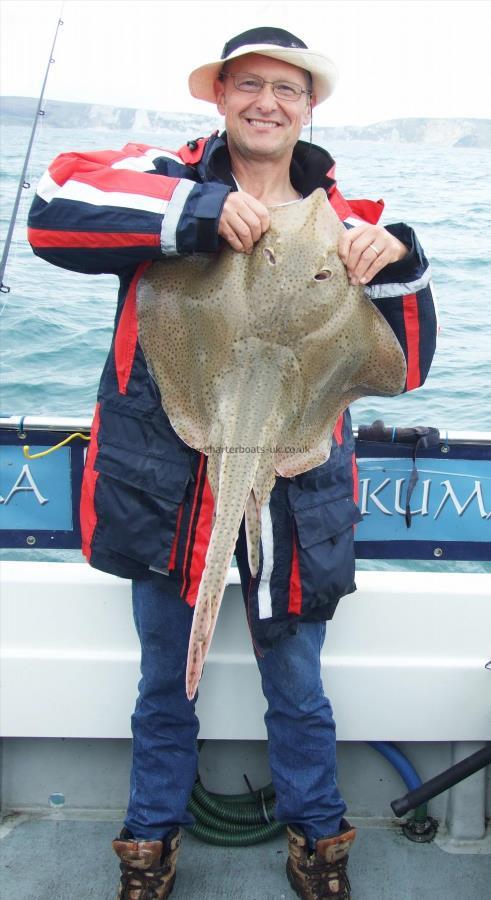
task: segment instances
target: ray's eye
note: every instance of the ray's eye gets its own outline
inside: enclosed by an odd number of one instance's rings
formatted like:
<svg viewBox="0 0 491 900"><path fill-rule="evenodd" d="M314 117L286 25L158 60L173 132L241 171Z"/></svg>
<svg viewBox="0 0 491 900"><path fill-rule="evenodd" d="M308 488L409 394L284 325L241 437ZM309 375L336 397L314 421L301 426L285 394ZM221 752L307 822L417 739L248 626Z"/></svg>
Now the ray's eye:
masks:
<svg viewBox="0 0 491 900"><path fill-rule="evenodd" d="M276 260L274 254L271 249L267 248L264 248L263 253L265 257L272 266L276 265Z"/></svg>
<svg viewBox="0 0 491 900"><path fill-rule="evenodd" d="M319 281L326 281L330 280L333 276L333 272L328 269L322 269L314 276L314 280Z"/></svg>

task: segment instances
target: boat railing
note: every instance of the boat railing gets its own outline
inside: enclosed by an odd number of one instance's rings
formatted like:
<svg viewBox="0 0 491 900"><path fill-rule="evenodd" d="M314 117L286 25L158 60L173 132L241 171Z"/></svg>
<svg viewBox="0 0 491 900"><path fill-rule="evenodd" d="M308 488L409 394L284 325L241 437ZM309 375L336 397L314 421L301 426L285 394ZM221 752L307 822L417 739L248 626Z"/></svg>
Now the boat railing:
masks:
<svg viewBox="0 0 491 900"><path fill-rule="evenodd" d="M462 560L491 561L491 432L441 431L435 428L384 428L382 423L356 428L356 461L353 498L358 505L362 518L355 530L356 556L363 559L392 559L446 561ZM23 415L0 417L0 547L67 549L80 548L81 540L78 510L81 486L91 422L89 417ZM329 510L325 504L319 512L328 522Z"/></svg>

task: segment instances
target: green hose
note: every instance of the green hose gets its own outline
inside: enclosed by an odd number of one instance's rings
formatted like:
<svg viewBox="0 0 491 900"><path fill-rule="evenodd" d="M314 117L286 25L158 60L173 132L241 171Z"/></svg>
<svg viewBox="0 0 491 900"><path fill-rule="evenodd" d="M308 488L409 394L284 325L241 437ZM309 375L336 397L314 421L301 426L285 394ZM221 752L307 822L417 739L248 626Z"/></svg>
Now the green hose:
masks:
<svg viewBox="0 0 491 900"><path fill-rule="evenodd" d="M188 808L197 821L186 830L204 842L220 846L246 846L263 842L281 833L285 826L274 821L273 810L275 797L273 785L269 785L261 791L256 792L256 801L251 793L239 795L219 795L208 792L198 778L195 783Z"/></svg>

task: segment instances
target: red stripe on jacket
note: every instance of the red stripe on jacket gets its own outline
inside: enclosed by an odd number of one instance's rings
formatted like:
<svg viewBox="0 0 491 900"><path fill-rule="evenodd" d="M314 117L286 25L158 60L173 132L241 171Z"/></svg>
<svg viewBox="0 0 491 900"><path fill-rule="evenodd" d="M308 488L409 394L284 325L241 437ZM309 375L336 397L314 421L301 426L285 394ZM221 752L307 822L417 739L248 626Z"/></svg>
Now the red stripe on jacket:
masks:
<svg viewBox="0 0 491 900"><path fill-rule="evenodd" d="M105 150L91 151L86 154L73 154L78 158L79 156L89 158L108 166L113 166L117 163L120 163L126 159L134 157L147 157L150 168L154 164L153 160L164 154L169 154L178 161L179 152L174 149L161 147L139 143L129 142L120 150ZM147 151L151 151L151 155L147 155Z"/></svg>
<svg viewBox="0 0 491 900"><path fill-rule="evenodd" d="M89 185L101 191L127 193L164 200L170 200L179 179L166 176L155 177L153 173L143 173L125 169L116 169L106 168L94 171L92 164L86 174L78 169L71 177L71 181Z"/></svg>
<svg viewBox="0 0 491 900"><path fill-rule="evenodd" d="M357 217L361 218L362 220L371 224L377 224L382 214L385 205L383 200L374 201L365 199L357 200L350 199L348 202L353 214Z"/></svg>
<svg viewBox="0 0 491 900"><path fill-rule="evenodd" d="M214 500L208 480L204 472L206 461L205 455L201 454L191 512L183 564L183 579L181 595L190 606L194 606L198 592L212 529L212 519L214 507ZM198 519L195 527L194 525L196 516L198 499L204 474L204 481L200 507L198 511ZM188 569L188 561L190 561L189 576L185 575Z"/></svg>
<svg viewBox="0 0 491 900"><path fill-rule="evenodd" d="M168 567L167 567L169 571L175 569L176 562L177 548L179 537L184 507L182 502L179 507L176 526L176 530L171 548L170 556L169 558Z"/></svg>
<svg viewBox="0 0 491 900"><path fill-rule="evenodd" d="M359 496L359 484L358 467L356 459L356 455L353 451L352 458L352 467L353 489L353 499L356 504L358 504Z"/></svg>
<svg viewBox="0 0 491 900"><path fill-rule="evenodd" d="M52 179L60 186L64 185L69 180L89 185L101 191L112 192L130 193L169 201L180 179L168 176L155 177L155 173L136 172L130 169L118 168L113 168L96 153L91 156L90 154L64 154L57 158L49 168L49 173ZM127 154L116 154L112 162L122 161ZM153 164L149 158L149 169Z"/></svg>
<svg viewBox="0 0 491 900"><path fill-rule="evenodd" d="M87 168L90 165L96 172L98 167L109 166L128 155L120 151L97 151L84 154L82 153L65 153L58 155L49 166L48 171L51 178L60 186L61 186L72 177L73 172L77 170L81 164Z"/></svg>
<svg viewBox="0 0 491 900"><path fill-rule="evenodd" d="M179 156L183 163L191 165L199 162L203 156L204 150L209 138L200 138L195 141L191 141L184 145L177 151Z"/></svg>
<svg viewBox="0 0 491 900"><path fill-rule="evenodd" d="M85 153L72 152L58 155L50 165L48 170L51 178L61 186L70 177L73 170L77 169L81 161L94 166L112 167L116 164L133 157L141 158L146 156L147 151L152 151L152 156L147 156L149 170L154 164L153 159L158 158L160 153L169 153L177 157L174 151L170 151L150 145L128 143L120 150L89 151Z"/></svg>
<svg viewBox="0 0 491 900"><path fill-rule="evenodd" d="M185 595L187 587L186 570L190 551L191 535L196 512L200 485L202 477L203 469L205 465L205 458L204 454L201 454L195 483L195 487L190 517L183 562L183 579L181 592L181 596Z"/></svg>
<svg viewBox="0 0 491 900"><path fill-rule="evenodd" d="M72 231L52 231L44 229L28 228L28 239L32 246L37 248L58 247L68 248L79 247L99 249L113 247L160 246L160 235L144 233L103 233Z"/></svg>
<svg viewBox="0 0 491 900"><path fill-rule="evenodd" d="M100 421L99 416L99 404L96 404L91 431L91 439L87 453L80 499L80 518L82 537L82 551L87 560L90 561L92 540L97 521L97 516L94 503L95 488L99 473L95 471L94 465L98 449L98 434Z"/></svg>
<svg viewBox="0 0 491 900"><path fill-rule="evenodd" d="M138 281L152 261L145 261L138 266L131 281L116 331L114 343L114 353L119 393L127 394L127 388L133 364L138 336L138 329L136 305L136 292Z"/></svg>
<svg viewBox="0 0 491 900"><path fill-rule="evenodd" d="M376 224L379 220L382 214L384 207L384 200L375 201L367 200L346 200L336 186L328 192L328 197L332 207L342 221L348 218L353 217L360 219L360 224L367 222L371 224Z"/></svg>
<svg viewBox="0 0 491 900"><path fill-rule="evenodd" d="M302 610L302 589L299 564L299 560L295 532L293 528L292 543L292 558L289 587L289 593L288 612L299 615Z"/></svg>
<svg viewBox="0 0 491 900"><path fill-rule="evenodd" d="M335 425L333 436L339 446L341 446L343 441L343 434L344 412L338 418Z"/></svg>
<svg viewBox="0 0 491 900"><path fill-rule="evenodd" d="M416 294L410 294L403 297L403 306L404 322L406 334L407 350L407 373L406 390L411 390L421 385L419 358L419 317L417 299Z"/></svg>
<svg viewBox="0 0 491 900"><path fill-rule="evenodd" d="M203 491L202 498L192 551L189 586L186 596L186 602L191 606L195 605L203 572L205 567L206 556L211 537L212 525L212 520L214 508L214 500L209 483L206 477Z"/></svg>
<svg viewBox="0 0 491 900"><path fill-rule="evenodd" d="M340 191L335 186L328 194L329 202L341 221L344 220L352 215L352 211L349 204L342 195Z"/></svg>

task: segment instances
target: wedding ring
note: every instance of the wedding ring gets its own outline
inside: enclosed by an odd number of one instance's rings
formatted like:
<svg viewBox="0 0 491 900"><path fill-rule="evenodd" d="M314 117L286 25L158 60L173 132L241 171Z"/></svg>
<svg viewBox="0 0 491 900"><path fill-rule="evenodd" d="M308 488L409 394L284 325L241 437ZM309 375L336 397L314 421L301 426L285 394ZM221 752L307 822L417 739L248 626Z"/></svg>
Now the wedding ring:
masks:
<svg viewBox="0 0 491 900"><path fill-rule="evenodd" d="M371 249L375 252L377 256L379 255L381 251L379 251L375 244L373 244L373 243L369 245L369 249Z"/></svg>

